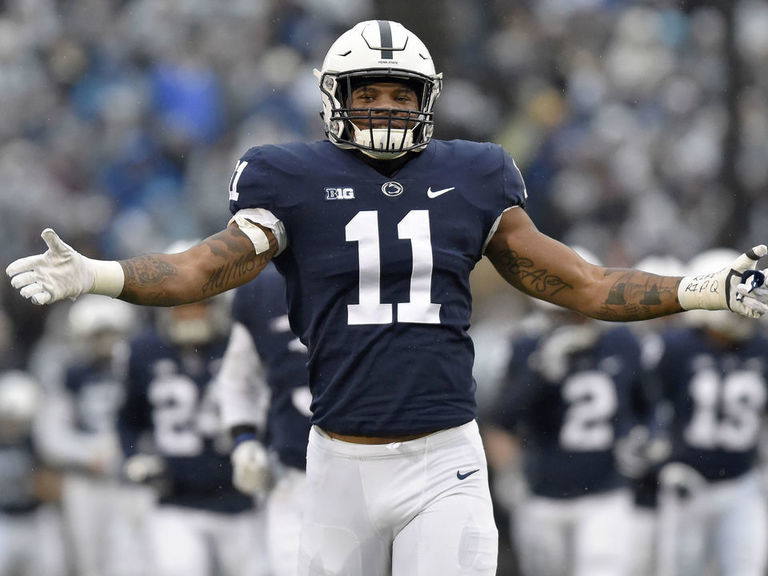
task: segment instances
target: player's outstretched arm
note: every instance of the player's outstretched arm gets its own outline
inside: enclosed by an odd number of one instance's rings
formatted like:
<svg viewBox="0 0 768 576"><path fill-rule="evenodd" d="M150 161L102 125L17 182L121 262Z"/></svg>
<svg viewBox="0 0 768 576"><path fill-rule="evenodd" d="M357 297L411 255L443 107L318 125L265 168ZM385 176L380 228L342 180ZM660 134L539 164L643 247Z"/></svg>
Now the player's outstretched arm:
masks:
<svg viewBox="0 0 768 576"><path fill-rule="evenodd" d="M234 223L225 229L207 238L184 252L176 254L148 254L118 262L93 260L82 255L65 243L50 228L43 231L42 236L48 248L45 253L18 259L6 268L12 284L22 296L39 305L48 304L67 298L74 299L84 293L93 293L116 297L137 304L157 306L171 306L201 300L245 283L257 275L277 251L277 242L270 231L264 230L269 247L257 255L252 239L242 232Z"/></svg>
<svg viewBox="0 0 768 576"><path fill-rule="evenodd" d="M632 269L605 268L588 263L565 245L539 232L524 210L516 208L506 211L486 250L486 254L500 274L512 285L530 295L577 311L588 316L607 321L626 321L643 320L691 309L728 309L746 316L757 317L768 311L768 290L742 281L742 273L755 268L758 260L768 252L765 246L757 246L741 256L728 268L685 277L666 277Z"/></svg>

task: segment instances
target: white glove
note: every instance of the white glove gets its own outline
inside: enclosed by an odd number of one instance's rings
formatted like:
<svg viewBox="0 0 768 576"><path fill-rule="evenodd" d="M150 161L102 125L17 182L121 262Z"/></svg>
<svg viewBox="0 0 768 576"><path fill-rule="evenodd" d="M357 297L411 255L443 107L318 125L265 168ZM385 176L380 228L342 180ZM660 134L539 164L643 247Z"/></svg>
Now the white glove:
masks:
<svg viewBox="0 0 768 576"><path fill-rule="evenodd" d="M147 483L162 476L165 471L165 462L161 456L150 454L136 454L126 459L123 465L123 471L126 477L131 481L137 483Z"/></svg>
<svg viewBox="0 0 768 576"><path fill-rule="evenodd" d="M60 239L53 229L47 228L40 234L49 249L45 253L19 259L11 263L6 269L6 273L11 279L12 286L20 291L20 295L38 305L50 304L65 298L75 299L82 294L90 292L115 297L122 292L124 277L121 265L117 262L93 260L83 256Z"/></svg>
<svg viewBox="0 0 768 576"><path fill-rule="evenodd" d="M262 444L256 440L244 440L236 445L231 455L231 460L233 467L233 484L240 491L246 494L253 495L264 492L270 487L271 479L269 464L269 458L266 450Z"/></svg>
<svg viewBox="0 0 768 576"><path fill-rule="evenodd" d="M768 254L768 248L764 245L758 245L738 257L731 265L716 272L697 274L683 277L678 288L678 299L683 309L730 310L741 315L753 318L759 317L768 311L768 290L758 282L754 282L755 277L742 282L742 275L749 270L755 270L759 259Z"/></svg>

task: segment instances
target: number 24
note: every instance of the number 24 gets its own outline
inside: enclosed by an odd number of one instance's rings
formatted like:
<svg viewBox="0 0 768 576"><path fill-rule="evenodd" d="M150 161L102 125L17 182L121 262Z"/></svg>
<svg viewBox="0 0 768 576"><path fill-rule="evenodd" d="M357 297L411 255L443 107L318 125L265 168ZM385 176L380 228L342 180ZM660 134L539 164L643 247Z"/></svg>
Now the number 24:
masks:
<svg viewBox="0 0 768 576"><path fill-rule="evenodd" d="M378 215L377 211L361 211L356 214L345 227L346 241L358 243L359 275L359 303L348 305L348 325L376 324L388 324L393 322L393 304L381 302L381 288L380 283L381 271ZM431 302L431 292L433 261L429 216L428 210L411 210L398 224L398 238L411 240L412 251L412 267L409 302L396 303L398 322L440 324L440 304Z"/></svg>

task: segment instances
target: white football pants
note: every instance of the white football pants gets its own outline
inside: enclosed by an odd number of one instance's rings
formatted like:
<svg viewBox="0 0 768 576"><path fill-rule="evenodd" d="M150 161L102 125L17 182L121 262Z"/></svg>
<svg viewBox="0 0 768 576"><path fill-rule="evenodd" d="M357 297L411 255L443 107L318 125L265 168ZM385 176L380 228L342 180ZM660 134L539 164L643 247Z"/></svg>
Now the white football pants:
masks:
<svg viewBox="0 0 768 576"><path fill-rule="evenodd" d="M160 504L151 515L149 520L153 569L152 576L210 576L222 574L226 576L265 576L268 571L262 514L254 512L245 512L237 514L227 514Z"/></svg>
<svg viewBox="0 0 768 576"><path fill-rule="evenodd" d="M363 445L334 440L315 426L310 433L307 463L307 496L300 548L299 576L495 576L499 535L494 522L485 455L477 424L472 421L464 425L441 431L415 440L384 445Z"/></svg>
<svg viewBox="0 0 768 576"><path fill-rule="evenodd" d="M667 545L673 543L673 566L660 573L678 576L700 576L705 573L708 565L714 564L717 574L724 576L765 576L768 565L768 516L765 496L762 490L758 471L752 471L736 479L703 484L686 500L677 500L674 495L663 493L660 498L660 540Z"/></svg>
<svg viewBox="0 0 768 576"><path fill-rule="evenodd" d="M62 512L77 576L141 576L146 567L142 563L142 558L137 552L144 552L139 540L142 536L138 530L126 531L121 529L146 510L152 497L149 492L143 499L147 502L137 509L139 502L132 487L121 486L116 480L72 472L65 474L62 480Z"/></svg>
<svg viewBox="0 0 768 576"><path fill-rule="evenodd" d="M28 513L16 515L6 515L0 512L0 572L3 576L10 575L39 576L64 576L69 573L66 558L60 514L53 505L44 505Z"/></svg>
<svg viewBox="0 0 768 576"><path fill-rule="evenodd" d="M515 511L513 532L519 557L522 573L528 576L625 576L629 574L630 560L630 542L633 510L630 491L622 489L603 494L566 499L546 498L528 495L521 501L519 509Z"/></svg>
<svg viewBox="0 0 768 576"><path fill-rule="evenodd" d="M296 576L298 567L299 543L306 485L306 475L304 471L288 467L284 467L275 485L269 493L266 505L267 541L270 569L270 576Z"/></svg>

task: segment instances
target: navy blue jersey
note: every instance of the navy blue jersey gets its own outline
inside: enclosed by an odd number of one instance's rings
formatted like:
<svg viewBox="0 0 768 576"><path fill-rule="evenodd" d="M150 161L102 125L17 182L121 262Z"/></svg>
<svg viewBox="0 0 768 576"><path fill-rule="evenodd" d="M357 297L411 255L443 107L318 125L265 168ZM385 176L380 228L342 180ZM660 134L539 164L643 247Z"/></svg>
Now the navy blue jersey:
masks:
<svg viewBox="0 0 768 576"><path fill-rule="evenodd" d="M306 400L309 394L306 348L290 330L287 313L285 281L273 265L268 265L255 280L237 289L233 303L232 320L244 325L248 330L264 367L266 380L270 393L270 404L268 412L266 443L276 452L283 463L296 468L306 469L306 450L310 426L309 404Z"/></svg>
<svg viewBox="0 0 768 576"><path fill-rule="evenodd" d="M123 400L123 387L120 378L108 363L88 362L75 364L68 368L65 375L64 384L66 392L70 395L74 409L74 419L73 424L80 433L97 435L113 431L118 412Z"/></svg>
<svg viewBox="0 0 768 576"><path fill-rule="evenodd" d="M214 382L226 345L226 338L219 338L206 345L197 346L193 349L174 346L154 332L146 332L131 342L125 401L118 420L121 442L127 457L140 452L147 437L151 438L152 447L165 460L167 485L160 497L160 503L221 512L238 512L253 508L252 499L236 490L232 483L232 469L229 457L230 447L221 426Z"/></svg>
<svg viewBox="0 0 768 576"><path fill-rule="evenodd" d="M385 436L433 431L462 424L475 417L475 385L472 374L474 351L467 331L471 314L470 273L481 256L499 216L509 207L525 205L525 190L519 170L502 148L493 144L434 140L390 177L382 175L352 152L339 149L327 141L256 147L241 158L230 186L230 208L233 213L250 208L267 209L284 223L288 243L274 262L286 279L291 328L308 347L313 422L328 430L346 434Z"/></svg>
<svg viewBox="0 0 768 576"><path fill-rule="evenodd" d="M642 381L639 344L630 330L622 326L603 331L592 345L566 357L561 376L554 380L542 376L540 351L546 337L527 337L514 342L504 389L493 418L497 424L512 431L519 438L523 453L523 469L527 484L532 493L549 498L568 498L602 492L627 484L616 469L614 452L616 440L625 434L634 422L633 409Z"/></svg>
<svg viewBox="0 0 768 576"><path fill-rule="evenodd" d="M19 437L5 438L0 432L0 514L14 515L27 513L36 509L41 503L35 492L36 476L41 467L41 462L29 433Z"/></svg>
<svg viewBox="0 0 768 576"><path fill-rule="evenodd" d="M671 422L672 460L687 463L709 480L728 479L738 477L755 466L762 423L766 406L766 374L768 355L768 340L762 335L756 335L747 341L724 348L716 345L700 331L693 329L675 329L663 335L664 352L658 366L658 374L666 396L675 412Z"/></svg>

